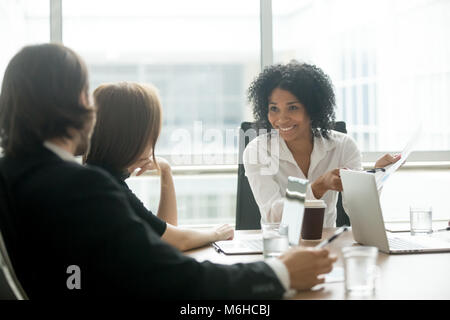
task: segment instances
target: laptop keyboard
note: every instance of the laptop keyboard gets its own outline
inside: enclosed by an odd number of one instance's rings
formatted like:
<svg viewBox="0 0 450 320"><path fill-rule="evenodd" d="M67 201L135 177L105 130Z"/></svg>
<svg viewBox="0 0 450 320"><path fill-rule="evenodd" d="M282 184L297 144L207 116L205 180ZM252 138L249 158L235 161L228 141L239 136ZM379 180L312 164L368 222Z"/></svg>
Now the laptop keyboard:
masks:
<svg viewBox="0 0 450 320"><path fill-rule="evenodd" d="M416 250L425 249L428 248L417 243L410 242L406 240L398 238L393 237L389 237L391 238L388 238L390 249L401 250Z"/></svg>

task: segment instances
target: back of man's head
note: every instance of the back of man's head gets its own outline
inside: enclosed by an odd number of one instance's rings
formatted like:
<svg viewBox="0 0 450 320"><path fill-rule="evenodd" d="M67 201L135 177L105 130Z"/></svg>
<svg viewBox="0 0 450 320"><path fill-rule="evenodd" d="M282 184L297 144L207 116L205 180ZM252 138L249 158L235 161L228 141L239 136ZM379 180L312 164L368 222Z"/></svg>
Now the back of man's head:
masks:
<svg viewBox="0 0 450 320"><path fill-rule="evenodd" d="M61 45L53 44L43 44L24 47L14 56L8 65L4 75L0 97L0 132L1 146L5 155L14 155L26 154L48 139L59 138L71 138L68 129L82 130L87 122L92 118L92 110L85 105L87 100L88 84L87 68L81 58L72 50Z"/></svg>

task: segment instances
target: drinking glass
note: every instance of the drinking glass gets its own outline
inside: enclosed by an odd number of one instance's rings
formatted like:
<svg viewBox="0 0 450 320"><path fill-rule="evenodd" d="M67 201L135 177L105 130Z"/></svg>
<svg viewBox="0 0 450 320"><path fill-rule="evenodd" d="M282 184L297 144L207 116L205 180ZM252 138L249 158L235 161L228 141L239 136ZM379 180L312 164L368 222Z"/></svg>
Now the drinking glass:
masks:
<svg viewBox="0 0 450 320"><path fill-rule="evenodd" d="M432 207L428 206L419 206L421 207L414 206L410 206L410 229L411 235L430 234L432 233Z"/></svg>
<svg viewBox="0 0 450 320"><path fill-rule="evenodd" d="M361 296L373 295L375 291L380 271L376 264L376 262L378 255L378 248L369 246L357 246L355 247L344 247L342 250L344 261L345 288L347 294Z"/></svg>
<svg viewBox="0 0 450 320"><path fill-rule="evenodd" d="M287 250L289 249L288 234L288 226L284 224L276 223L261 223L263 238L263 250L264 258L278 257Z"/></svg>

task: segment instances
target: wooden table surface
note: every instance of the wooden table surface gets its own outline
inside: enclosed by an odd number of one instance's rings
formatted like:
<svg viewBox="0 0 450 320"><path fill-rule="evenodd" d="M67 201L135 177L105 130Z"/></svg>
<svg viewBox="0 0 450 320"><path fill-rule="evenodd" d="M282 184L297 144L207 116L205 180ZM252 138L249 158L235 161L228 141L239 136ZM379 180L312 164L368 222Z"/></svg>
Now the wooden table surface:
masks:
<svg viewBox="0 0 450 320"><path fill-rule="evenodd" d="M377 263L381 271L377 289L374 295L362 299L434 299L439 300L450 299L450 253L437 253L390 255L379 252ZM241 262L250 262L263 260L262 254L250 255L226 255L215 251L211 245L192 250L185 253L199 261L209 260L216 263L229 264ZM292 299L355 299L345 295L344 282L334 282L316 286L308 291L297 292ZM342 247L357 245L353 240L351 229L327 246L331 253L337 255L338 259L334 266L338 268L343 266L343 259L341 253ZM261 231L249 231L235 231L235 239L243 239ZM450 242L450 232L442 232L433 234ZM324 228L323 239L328 237L337 229L333 228ZM319 241L301 241L300 246L315 246Z"/></svg>

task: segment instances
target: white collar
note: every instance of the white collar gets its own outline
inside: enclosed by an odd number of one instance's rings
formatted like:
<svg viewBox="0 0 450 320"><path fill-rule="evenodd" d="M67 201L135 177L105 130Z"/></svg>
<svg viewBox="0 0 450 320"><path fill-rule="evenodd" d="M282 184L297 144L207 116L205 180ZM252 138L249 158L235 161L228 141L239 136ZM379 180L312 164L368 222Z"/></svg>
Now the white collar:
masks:
<svg viewBox="0 0 450 320"><path fill-rule="evenodd" d="M332 132L330 132L329 139L324 138L321 134L319 137L314 136L314 143L313 148L310 159L310 171L312 171L319 162L326 156L327 152L331 150L336 147L336 143ZM280 143L280 157L279 155L280 160L285 160L297 165L297 163L294 158L285 141L278 135Z"/></svg>
<svg viewBox="0 0 450 320"><path fill-rule="evenodd" d="M48 141L45 141L43 145L48 149L54 153L58 156L63 160L68 161L77 162L76 158L72 154L53 143Z"/></svg>

